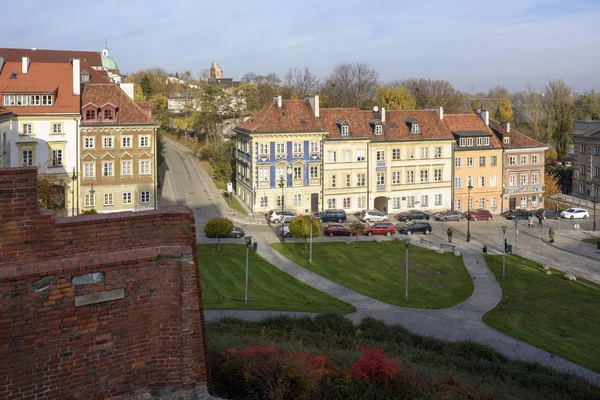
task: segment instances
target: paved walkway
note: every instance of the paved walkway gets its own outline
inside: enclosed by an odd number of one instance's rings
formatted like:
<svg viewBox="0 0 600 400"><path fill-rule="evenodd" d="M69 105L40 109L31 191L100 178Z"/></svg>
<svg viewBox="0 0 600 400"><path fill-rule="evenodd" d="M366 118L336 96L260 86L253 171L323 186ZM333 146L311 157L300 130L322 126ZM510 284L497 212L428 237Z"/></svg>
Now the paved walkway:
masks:
<svg viewBox="0 0 600 400"><path fill-rule="evenodd" d="M539 363L580 376L600 386L600 375L545 351L508 336L484 325L481 319L484 314L496 306L501 299L502 293L499 285L483 259L479 245L474 243L456 243L457 250L461 251L466 268L474 280L474 294L464 302L454 307L441 310L426 310L401 307L380 302L344 287L320 276L294 263L274 250L270 245L273 241L272 237L264 236L258 238L258 254L276 267L303 282L338 299L353 305L358 310L347 317L356 323L367 317L372 317L390 324L401 324L413 332L446 340L470 340L487 345L497 350L510 358ZM202 166L200 162L193 162L195 172L202 181L218 213L230 217L235 213L235 222L247 224L267 224L261 220L248 216L242 216L230 209ZM228 311L204 310L206 320L214 321L224 317L234 317L258 322L268 316L280 315L297 316L315 316L311 313L298 313L232 310ZM177 198L167 170L163 187L163 196ZM190 152L186 147L167 139L168 146L177 146L180 151Z"/></svg>

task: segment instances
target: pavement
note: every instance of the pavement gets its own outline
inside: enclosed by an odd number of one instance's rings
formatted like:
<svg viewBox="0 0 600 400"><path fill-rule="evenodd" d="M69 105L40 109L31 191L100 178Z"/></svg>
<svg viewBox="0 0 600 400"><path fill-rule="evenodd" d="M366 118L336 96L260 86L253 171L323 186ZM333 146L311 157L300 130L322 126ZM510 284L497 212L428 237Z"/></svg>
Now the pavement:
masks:
<svg viewBox="0 0 600 400"><path fill-rule="evenodd" d="M356 323L367 317L372 317L390 324L401 324L413 332L446 340L469 340L488 345L510 358L538 363L583 377L593 384L600 385L600 375L545 351L534 347L486 326L482 321L482 316L497 305L502 297L500 286L484 261L481 248L486 244L490 254L502 254L504 239L499 233L494 241L488 240L491 232L501 232L501 224L509 227L507 238L514 238L516 254L544 263L600 283L600 254L595 246L581 242L582 238L593 237L595 232L574 229L574 221L562 222L562 230L558 228L559 221L546 221L543 229L527 227L524 221L515 229L514 223L497 217L495 222L460 222L452 223L456 248L462 254L465 267L473 278L475 287L473 295L461 304L442 310L426 310L400 307L380 302L344 287L311 272L287 259L274 250L270 244L278 241L277 229L273 229L262 216L243 216L230 208L196 157L184 146L166 138L165 155L169 166L165 172L160 205L184 204L193 209L197 222L197 238L199 243L211 243L202 232L203 224L209 219L219 215L229 217L238 225L244 226L259 244L257 253L276 267L303 282L338 299L353 305L358 310L346 316ZM204 310L206 320L214 321L224 317L235 317L258 322L268 316L279 315L302 316L315 314L233 310ZM446 242L445 230L448 223L435 223L432 235L422 237L436 245ZM555 243L548 243L547 230L550 225L557 232ZM418 246L431 247L426 242L421 243L415 234L411 243ZM472 232L472 240L466 243L466 228ZM382 236L381 240L397 240L406 236L396 235L390 239ZM331 241L332 238L318 237L314 241ZM240 239L227 239L222 241L239 243ZM333 238L340 241L348 241L348 238ZM359 240L374 240L362 236ZM567 263L558 265L566 257Z"/></svg>

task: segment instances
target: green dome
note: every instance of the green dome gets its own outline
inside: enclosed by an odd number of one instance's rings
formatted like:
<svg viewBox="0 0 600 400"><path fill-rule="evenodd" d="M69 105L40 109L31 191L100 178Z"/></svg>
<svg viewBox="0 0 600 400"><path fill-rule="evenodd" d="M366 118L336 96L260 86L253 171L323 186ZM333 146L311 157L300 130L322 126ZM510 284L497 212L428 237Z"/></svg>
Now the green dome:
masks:
<svg viewBox="0 0 600 400"><path fill-rule="evenodd" d="M105 46L103 49L101 59L103 68L107 69L108 70L119 70L117 63L110 57L108 56L109 52L108 48Z"/></svg>

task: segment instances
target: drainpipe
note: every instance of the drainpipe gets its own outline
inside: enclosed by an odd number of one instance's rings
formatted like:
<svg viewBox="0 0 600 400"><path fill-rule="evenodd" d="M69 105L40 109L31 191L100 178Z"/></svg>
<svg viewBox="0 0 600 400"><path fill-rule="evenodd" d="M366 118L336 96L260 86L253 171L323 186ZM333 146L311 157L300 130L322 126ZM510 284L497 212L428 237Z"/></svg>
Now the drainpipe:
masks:
<svg viewBox="0 0 600 400"><path fill-rule="evenodd" d="M75 159L76 169L77 175L80 176L79 182L81 182L83 178L83 177L79 175L79 171L78 170L79 166L79 162L81 158L80 155L79 145L80 137L79 120L76 118L74 118L76 126L76 161ZM77 200L76 204L77 214L79 214L79 202L80 194L79 189L81 185L77 183L76 187L77 191ZM72 189L75 190L75 188Z"/></svg>
<svg viewBox="0 0 600 400"><path fill-rule="evenodd" d="M367 142L366 160L367 168L366 184L367 192L367 196L366 208L367 210L372 209L370 206L370 171L371 167L370 162L370 142L371 141Z"/></svg>
<svg viewBox="0 0 600 400"><path fill-rule="evenodd" d="M158 182L157 165L157 128L155 127L152 129L154 130L153 159L153 171L154 201L154 207L155 211L158 207L157 198L157 186Z"/></svg>

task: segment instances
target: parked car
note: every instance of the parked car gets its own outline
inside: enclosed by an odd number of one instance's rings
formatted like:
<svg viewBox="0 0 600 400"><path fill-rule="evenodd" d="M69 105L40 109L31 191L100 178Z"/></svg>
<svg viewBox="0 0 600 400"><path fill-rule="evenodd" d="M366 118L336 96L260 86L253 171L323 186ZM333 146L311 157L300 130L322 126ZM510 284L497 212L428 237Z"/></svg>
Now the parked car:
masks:
<svg viewBox="0 0 600 400"><path fill-rule="evenodd" d="M265 215L267 221L276 224L280 223L283 218L283 223L287 223L292 222L290 221L298 215L292 211L270 210Z"/></svg>
<svg viewBox="0 0 600 400"><path fill-rule="evenodd" d="M418 220L429 220L431 216L427 213L423 211L415 210L411 210L413 211L404 212L397 214L395 218L399 221L405 222L409 221Z"/></svg>
<svg viewBox="0 0 600 400"><path fill-rule="evenodd" d="M362 211L359 217L360 220L366 223L372 222L389 221L389 217L386 213L376 210L366 210Z"/></svg>
<svg viewBox="0 0 600 400"><path fill-rule="evenodd" d="M569 208L569 209L562 211L560 215L562 218L573 219L577 219L588 218L590 213L586 210L582 208Z"/></svg>
<svg viewBox="0 0 600 400"><path fill-rule="evenodd" d="M421 232L426 235L431 234L432 228L429 222L423 221L410 221L405 224L399 224L395 227L399 233L404 234L410 235L413 233Z"/></svg>
<svg viewBox="0 0 600 400"><path fill-rule="evenodd" d="M546 219L559 219L560 217L560 213L559 213L555 210L549 209L543 208L545 209L539 209L535 212L540 212L543 214L543 218Z"/></svg>
<svg viewBox="0 0 600 400"><path fill-rule="evenodd" d="M519 220L527 220L531 215L532 217L533 213L534 212L523 209L514 209L516 210L509 211L505 213L506 220L507 219L513 220L516 216Z"/></svg>
<svg viewBox="0 0 600 400"><path fill-rule="evenodd" d="M570 168L572 167L572 163L569 161L565 161L564 164L565 168Z"/></svg>
<svg viewBox="0 0 600 400"><path fill-rule="evenodd" d="M225 237L232 238L240 238L245 236L245 232L242 228L238 227L234 227L233 230ZM212 236L206 235L208 236L206 237L214 237Z"/></svg>
<svg viewBox="0 0 600 400"><path fill-rule="evenodd" d="M342 224L338 223L332 223L334 224L329 224L324 230L324 234L330 236L330 237L335 236L343 235L348 236L353 236L353 232L346 226Z"/></svg>
<svg viewBox="0 0 600 400"><path fill-rule="evenodd" d="M444 221L442 222L451 221L461 221L465 218L464 217L463 213L459 211L443 211L445 212L440 212L435 214L435 219L438 221Z"/></svg>
<svg viewBox="0 0 600 400"><path fill-rule="evenodd" d="M384 235L389 236L396 233L394 226L391 222L379 222L375 223L372 223L366 227L364 232L367 236L371 236L375 234Z"/></svg>
<svg viewBox="0 0 600 400"><path fill-rule="evenodd" d="M340 222L340 223L348 219L345 210L329 209L322 212L314 214L321 222L330 222L328 221Z"/></svg>
<svg viewBox="0 0 600 400"><path fill-rule="evenodd" d="M292 237L289 227L289 225L284 225L283 228L283 235L286 237Z"/></svg>
<svg viewBox="0 0 600 400"><path fill-rule="evenodd" d="M465 217L468 219L473 221L484 220L488 221L492 219L492 215L488 210L484 209L475 209L477 210L469 211L465 212Z"/></svg>

